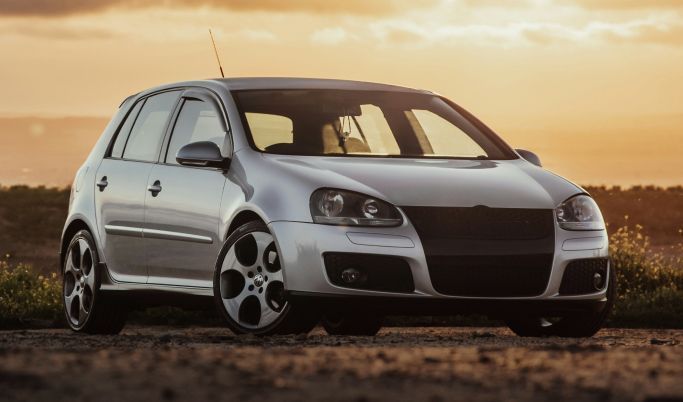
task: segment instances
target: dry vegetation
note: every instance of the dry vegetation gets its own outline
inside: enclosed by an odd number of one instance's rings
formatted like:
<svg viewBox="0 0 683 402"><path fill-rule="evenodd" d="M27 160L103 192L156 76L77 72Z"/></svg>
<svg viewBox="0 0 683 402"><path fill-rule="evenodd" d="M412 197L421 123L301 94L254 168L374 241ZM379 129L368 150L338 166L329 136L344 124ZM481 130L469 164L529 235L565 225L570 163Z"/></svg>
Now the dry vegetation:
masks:
<svg viewBox="0 0 683 402"><path fill-rule="evenodd" d="M67 213L70 190L40 187L14 186L10 187L0 187L0 252L8 261L16 264L21 263L29 264L42 274L49 274L53 272L58 272L58 252L61 233Z"/></svg>

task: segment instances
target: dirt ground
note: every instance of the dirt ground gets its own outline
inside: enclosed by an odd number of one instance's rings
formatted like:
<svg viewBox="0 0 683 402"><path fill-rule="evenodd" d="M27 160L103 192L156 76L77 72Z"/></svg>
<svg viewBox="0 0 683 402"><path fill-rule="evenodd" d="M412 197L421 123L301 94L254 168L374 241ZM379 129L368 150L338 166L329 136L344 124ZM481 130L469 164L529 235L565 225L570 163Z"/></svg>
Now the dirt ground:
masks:
<svg viewBox="0 0 683 402"><path fill-rule="evenodd" d="M127 327L120 336L82 336L63 330L32 330L0 332L0 401L38 400L51 401L146 401L168 400L311 401L439 401L456 400L479 401L540 401L561 400L584 401L683 401L683 330L603 330L595 338L579 340L518 338L504 328L385 328L377 337L350 337L328 336L318 329L308 335L263 338L233 335L225 328Z"/></svg>

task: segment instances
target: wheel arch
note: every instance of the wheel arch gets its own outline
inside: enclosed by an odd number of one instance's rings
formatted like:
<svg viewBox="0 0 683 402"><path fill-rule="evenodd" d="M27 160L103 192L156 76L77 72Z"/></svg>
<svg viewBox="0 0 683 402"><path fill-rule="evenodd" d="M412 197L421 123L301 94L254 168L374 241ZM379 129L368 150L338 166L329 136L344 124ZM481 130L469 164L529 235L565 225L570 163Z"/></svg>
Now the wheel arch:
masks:
<svg viewBox="0 0 683 402"><path fill-rule="evenodd" d="M259 221L267 225L267 220L263 218L260 214L251 209L243 209L236 213L236 214L231 220L225 235L225 241L236 229L245 224L252 221Z"/></svg>
<svg viewBox="0 0 683 402"><path fill-rule="evenodd" d="M66 253L66 251L74 235L81 230L85 230L89 231L94 239L95 233L84 219L77 217L72 220L65 228L63 232L60 247L59 253L60 263L60 270L63 274L64 268L64 260Z"/></svg>

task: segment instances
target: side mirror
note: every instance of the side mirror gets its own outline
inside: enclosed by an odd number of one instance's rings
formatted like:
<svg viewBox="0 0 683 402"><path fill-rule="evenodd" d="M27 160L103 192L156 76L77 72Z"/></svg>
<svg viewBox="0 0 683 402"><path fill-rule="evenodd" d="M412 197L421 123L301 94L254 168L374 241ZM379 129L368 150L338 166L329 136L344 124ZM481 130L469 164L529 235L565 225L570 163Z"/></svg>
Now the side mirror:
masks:
<svg viewBox="0 0 683 402"><path fill-rule="evenodd" d="M178 152L176 158L177 162L182 165L192 166L225 168L229 159L222 156L220 149L214 142L206 141L201 141L188 144L182 147Z"/></svg>
<svg viewBox="0 0 683 402"><path fill-rule="evenodd" d="M530 151L522 149L516 149L515 151L523 158L529 162L537 166L542 167L541 161L539 157L534 153Z"/></svg>

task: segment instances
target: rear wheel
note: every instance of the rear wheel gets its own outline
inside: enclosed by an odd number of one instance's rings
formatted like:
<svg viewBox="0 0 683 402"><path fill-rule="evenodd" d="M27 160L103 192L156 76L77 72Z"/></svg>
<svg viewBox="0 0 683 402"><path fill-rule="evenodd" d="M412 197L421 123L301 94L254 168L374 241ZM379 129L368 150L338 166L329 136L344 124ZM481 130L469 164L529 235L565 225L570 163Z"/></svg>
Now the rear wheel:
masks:
<svg viewBox="0 0 683 402"><path fill-rule="evenodd" d="M561 336L559 337L590 337L594 335L602 328L612 309L616 295L616 283L614 269L610 266L607 294L607 303L601 311L560 317L520 317L508 320L507 324L512 331L519 336L530 337Z"/></svg>
<svg viewBox="0 0 683 402"><path fill-rule="evenodd" d="M64 262L63 281L63 299L65 318L70 328L77 332L96 334L118 334L125 325L127 313L124 307L104 295L99 289L100 280L98 267L99 259L93 238L89 232L84 229L75 234L68 246Z"/></svg>
<svg viewBox="0 0 683 402"><path fill-rule="evenodd" d="M219 255L214 276L214 296L217 307L229 326L235 333L242 334L249 333L261 335L303 333L308 333L318 322L319 316L313 308L288 301L284 290L283 270L273 236L262 222L254 221L240 227L228 237Z"/></svg>
<svg viewBox="0 0 683 402"><path fill-rule="evenodd" d="M331 335L375 336L382 327L382 316L378 314L370 312L327 312L323 317L321 322L327 333Z"/></svg>

